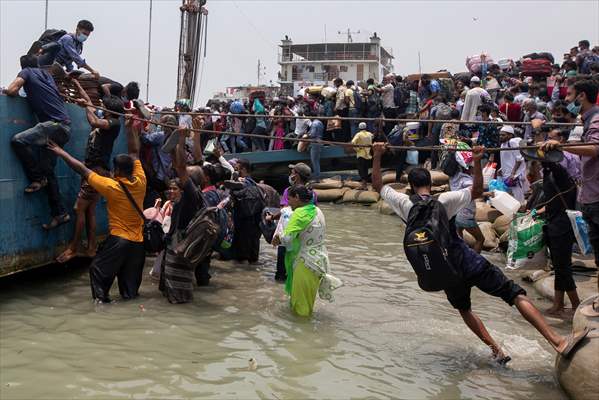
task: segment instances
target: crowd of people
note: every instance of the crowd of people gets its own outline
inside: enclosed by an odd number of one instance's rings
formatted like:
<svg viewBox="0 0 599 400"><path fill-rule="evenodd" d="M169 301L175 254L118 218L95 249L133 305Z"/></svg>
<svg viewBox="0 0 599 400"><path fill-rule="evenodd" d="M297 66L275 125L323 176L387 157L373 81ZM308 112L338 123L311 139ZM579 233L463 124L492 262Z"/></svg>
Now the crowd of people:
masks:
<svg viewBox="0 0 599 400"><path fill-rule="evenodd" d="M473 200L483 195L481 167L494 162L511 194L526 208L535 209L535 203L525 203L529 179L543 175L544 207L549 248L556 273L556 301L552 311L564 309L563 298L566 292L575 306L579 302L571 271L573 233L564 209L580 206L589 228L589 237L599 266L599 116L597 75L599 64L594 62L598 51L583 40L552 72L554 87L545 86L545 80L525 76L516 64L503 71L498 65L485 65L480 74L466 73L443 81L426 74L410 81L388 74L379 85L371 79L363 84L335 79L333 88L323 88L283 100L254 97L248 102L212 103L194 113L190 100L178 99L172 109L150 107L139 100L139 87L133 82L125 86L101 77L81 56L83 43L94 29L90 21L80 21L74 33L57 32L35 43L29 53L20 58L22 70L4 92L15 97L22 87L39 123L13 137L11 142L30 182L24 191L31 194L46 188L52 219L42 227L49 230L70 222L70 215L63 203L54 170L58 156L83 178L76 202L74 237L57 261L66 262L76 255L85 227L87 234L87 255L93 258L90 270L92 297L99 302L111 302L110 289L116 277L122 299L137 297L147 251L158 254L152 272L167 300L177 304L193 300L194 278L198 286L210 285L210 261L216 253L223 260L258 263L261 235L278 248L276 280L284 281L292 309L301 316L312 315L316 295L329 301L341 282L331 274L325 242L326 222L309 182L320 179L320 141L329 139L355 146L358 170L364 189L369 181L410 228L423 210L438 209L422 226L438 218L451 234L442 260L459 270L442 285L455 280L453 287L430 285L419 275L419 284L431 290L443 290L469 327L490 347L500 363L510 361L471 309L470 289L474 286L517 307L523 316L562 354L567 354L584 335L566 339L554 332L518 286L476 251L467 248L457 230L477 230L472 208ZM78 92L73 100L83 108L91 129L83 162L63 150L70 137L71 122L64 100L46 66L58 64L68 72L74 63L98 76L104 112L99 112L73 74L71 78ZM414 196L403 195L382 184L380 162L388 145L440 145L469 148L471 159L461 161L451 174L451 191L441 195L436 203L430 202L430 168L445 168L455 151L419 151L415 160L408 160L409 151L393 151L398 181L407 161L414 165L407 176ZM314 139L309 145L312 167L302 163L290 165L289 186L281 198L272 187L252 179L250 162L242 158L225 160L226 152L281 150L293 146L288 137ZM566 155L560 163L524 158L518 147L523 143L539 143L544 152L552 152L570 139L590 144L562 149ZM107 200L109 237L96 249L95 206L101 196ZM123 123L127 138L128 154L111 155ZM549 122L577 123L583 127L553 128ZM579 185L578 197L562 194L573 185ZM400 123L396 119L419 118L425 122ZM515 149L498 153L486 150L499 147ZM227 133L253 133L251 139ZM417 262L409 258L418 275Z"/></svg>

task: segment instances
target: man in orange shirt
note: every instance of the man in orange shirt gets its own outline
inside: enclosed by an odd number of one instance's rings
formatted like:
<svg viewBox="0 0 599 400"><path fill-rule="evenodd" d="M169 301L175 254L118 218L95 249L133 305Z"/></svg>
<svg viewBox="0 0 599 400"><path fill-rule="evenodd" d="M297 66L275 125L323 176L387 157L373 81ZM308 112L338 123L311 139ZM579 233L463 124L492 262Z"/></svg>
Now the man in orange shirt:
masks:
<svg viewBox="0 0 599 400"><path fill-rule="evenodd" d="M104 177L91 170L64 150L52 142L48 144L49 149L64 160L67 165L87 180L89 185L106 198L109 223L109 236L101 245L90 267L90 276L92 295L95 301L105 303L110 302L109 292L115 277L118 277L119 292L123 299L131 299L137 297L139 288L141 284L143 268L145 260L145 252L143 242L143 226L144 222L129 200L122 186L126 187L139 207L142 208L146 187L146 178L138 158L139 150L139 125L128 118L126 123L128 154L119 154L113 158L113 166L112 177Z"/></svg>

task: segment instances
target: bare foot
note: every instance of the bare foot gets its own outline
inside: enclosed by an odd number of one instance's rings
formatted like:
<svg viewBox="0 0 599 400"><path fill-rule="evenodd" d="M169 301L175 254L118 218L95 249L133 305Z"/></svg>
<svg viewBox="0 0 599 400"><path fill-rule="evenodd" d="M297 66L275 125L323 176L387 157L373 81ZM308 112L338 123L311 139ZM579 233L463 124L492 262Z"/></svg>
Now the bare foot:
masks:
<svg viewBox="0 0 599 400"><path fill-rule="evenodd" d="M498 363L499 365L504 366L510 361L511 361L511 357L503 352L503 350L499 349L492 349L493 353L493 357L494 361Z"/></svg>
<svg viewBox="0 0 599 400"><path fill-rule="evenodd" d="M555 306L555 305L544 311L545 314L550 316L561 317L563 314L564 310L563 306Z"/></svg>
<svg viewBox="0 0 599 400"><path fill-rule="evenodd" d="M67 262L76 256L76 250L70 249L72 248L67 248L65 251L56 258L56 261L60 263L65 263Z"/></svg>

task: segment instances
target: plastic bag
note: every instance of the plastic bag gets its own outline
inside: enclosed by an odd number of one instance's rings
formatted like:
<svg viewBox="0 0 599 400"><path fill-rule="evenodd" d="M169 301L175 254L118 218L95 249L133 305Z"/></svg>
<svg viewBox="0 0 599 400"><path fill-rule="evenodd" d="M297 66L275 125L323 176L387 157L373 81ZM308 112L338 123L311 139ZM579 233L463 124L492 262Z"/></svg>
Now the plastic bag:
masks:
<svg viewBox="0 0 599 400"><path fill-rule="evenodd" d="M541 268L545 268L547 263L546 248L543 235L543 230L544 220L537 218L532 214L520 215L512 221L509 231L509 238L506 269L514 269L530 267Z"/></svg>
<svg viewBox="0 0 599 400"><path fill-rule="evenodd" d="M499 191L508 192L508 188L504 183L502 178L498 177L498 178L490 180L489 183L489 191L493 191L495 190Z"/></svg>
<svg viewBox="0 0 599 400"><path fill-rule="evenodd" d="M592 253L592 247L589 240L588 227L585 220L584 220L580 211L566 210L566 212L570 220L574 233L578 247L580 250L581 254L586 255Z"/></svg>
<svg viewBox="0 0 599 400"><path fill-rule="evenodd" d="M489 183L494 179L496 171L496 163L488 163L485 167L482 172L483 176L483 184L485 188L489 188Z"/></svg>
<svg viewBox="0 0 599 400"><path fill-rule="evenodd" d="M418 151L416 150L408 150L406 156L406 163L410 165L418 165Z"/></svg>

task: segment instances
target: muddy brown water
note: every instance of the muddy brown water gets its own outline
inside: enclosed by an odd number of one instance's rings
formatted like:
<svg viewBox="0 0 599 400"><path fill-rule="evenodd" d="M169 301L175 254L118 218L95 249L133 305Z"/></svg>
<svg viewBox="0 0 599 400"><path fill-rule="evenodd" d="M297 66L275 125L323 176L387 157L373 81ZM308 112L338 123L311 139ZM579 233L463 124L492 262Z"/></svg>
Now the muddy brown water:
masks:
<svg viewBox="0 0 599 400"><path fill-rule="evenodd" d="M212 287L196 289L194 304L170 306L147 276L148 264L139 300L98 306L91 303L86 267L51 274L30 274L0 282L0 399L134 398L138 399L219 398L243 399L356 398L450 399L458 398L515 399L565 399L553 375L554 355L549 345L516 312L501 301L473 289L474 309L514 359L506 369L491 362L488 349L470 333L442 295L420 292L401 248L402 227L399 220L364 207L323 205L328 226L327 241L334 273L345 282L332 304L318 301L313 319L307 320L291 316L282 285L273 281L275 253L269 245L262 246L263 267L214 262ZM250 357L258 361L257 371L247 370ZM568 331L568 325L560 324L555 327L563 333Z"/></svg>

